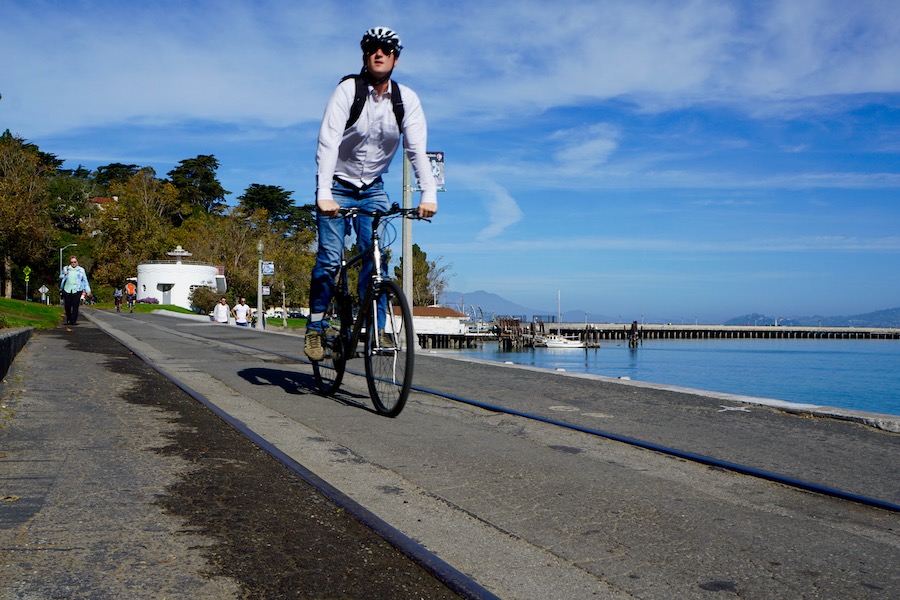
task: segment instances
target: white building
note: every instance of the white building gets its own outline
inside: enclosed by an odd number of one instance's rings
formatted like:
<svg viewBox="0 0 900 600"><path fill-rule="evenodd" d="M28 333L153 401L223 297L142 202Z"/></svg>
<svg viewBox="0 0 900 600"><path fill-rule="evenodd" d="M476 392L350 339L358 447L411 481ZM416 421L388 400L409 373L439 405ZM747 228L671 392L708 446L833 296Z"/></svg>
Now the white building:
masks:
<svg viewBox="0 0 900 600"><path fill-rule="evenodd" d="M192 310L188 295L197 287L204 286L217 290L222 295L228 289L223 269L209 263L182 260L193 255L178 245L174 251L167 252L167 256L174 256L175 260L147 261L138 265L137 287L139 301L146 298L154 298L161 304L170 304Z"/></svg>
<svg viewBox="0 0 900 600"><path fill-rule="evenodd" d="M451 308L431 306L427 307L415 306L413 310L413 324L416 334L459 335L464 335L467 331L467 316Z"/></svg>

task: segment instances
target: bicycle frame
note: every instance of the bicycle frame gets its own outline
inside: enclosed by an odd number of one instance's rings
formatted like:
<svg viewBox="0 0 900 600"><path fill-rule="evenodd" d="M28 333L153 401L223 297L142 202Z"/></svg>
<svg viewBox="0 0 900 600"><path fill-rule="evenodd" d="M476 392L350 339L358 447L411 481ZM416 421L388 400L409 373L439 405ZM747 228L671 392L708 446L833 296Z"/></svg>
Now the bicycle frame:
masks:
<svg viewBox="0 0 900 600"><path fill-rule="evenodd" d="M376 293L384 279L382 268L382 258L379 229L382 213L378 212L373 215L373 226L372 246L366 251L360 253L349 259L342 259L335 293L343 298L340 304L344 313L344 307L352 306L352 293L349 287L348 270L353 266L359 264L372 254L373 266L371 278L366 288L365 296L359 304L359 313L355 319L350 315L340 314L342 324L345 317L349 317L353 325L348 336L341 336L345 347L345 356L352 358L357 355L356 351L367 316L371 310L377 311L379 307L373 306Z"/></svg>
<svg viewBox="0 0 900 600"><path fill-rule="evenodd" d="M361 215L372 217L372 243L370 248L350 258L342 257L335 279L335 288L327 315L340 321L339 329L330 324L323 341L325 353L322 361L313 361L314 376L320 390L329 395L338 391L344 373L347 360L360 356L357 350L363 341L367 385L377 412L383 416L396 417L402 410L409 392L413 375L415 342L411 308L396 282L385 276L380 229L385 222L394 218L418 218L415 209L402 209L395 204L387 211L366 211L358 208L342 209L338 214L338 218L346 219ZM371 259L373 268L355 319L353 315L354 303L349 284L349 269ZM386 325L390 317L390 328Z"/></svg>

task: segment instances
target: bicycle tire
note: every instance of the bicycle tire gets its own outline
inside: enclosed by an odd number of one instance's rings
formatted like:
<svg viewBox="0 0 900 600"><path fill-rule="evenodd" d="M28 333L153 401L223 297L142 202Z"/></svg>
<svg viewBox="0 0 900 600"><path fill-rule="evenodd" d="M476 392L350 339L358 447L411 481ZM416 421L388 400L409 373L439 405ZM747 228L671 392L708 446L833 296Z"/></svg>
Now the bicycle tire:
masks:
<svg viewBox="0 0 900 600"><path fill-rule="evenodd" d="M322 345L325 355L322 361L312 361L314 377L318 390L324 395L334 395L340 387L345 370L347 358L343 340L344 334L350 324L340 317L341 311L340 304L337 299L332 299L324 319L329 321L330 325L323 333Z"/></svg>
<svg viewBox="0 0 900 600"><path fill-rule="evenodd" d="M370 395L377 412L383 416L396 417L404 407L410 391L413 375L415 340L411 310L398 285L389 279L381 283L375 294L373 305L366 307L365 364L366 377ZM379 340L379 331L377 325L377 311L375 307L379 298L384 298L388 317L383 334L390 338L391 345L382 345Z"/></svg>

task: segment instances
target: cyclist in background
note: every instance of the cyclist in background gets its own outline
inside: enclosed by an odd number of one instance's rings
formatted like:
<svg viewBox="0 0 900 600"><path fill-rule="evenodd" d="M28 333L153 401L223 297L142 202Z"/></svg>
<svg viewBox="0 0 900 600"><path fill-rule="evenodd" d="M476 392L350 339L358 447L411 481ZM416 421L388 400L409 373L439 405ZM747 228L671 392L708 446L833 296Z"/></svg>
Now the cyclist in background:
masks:
<svg viewBox="0 0 900 600"><path fill-rule="evenodd" d="M137 288L134 281L128 281L125 287L125 297L131 313L133 313L134 306L136 301L137 292Z"/></svg>
<svg viewBox="0 0 900 600"><path fill-rule="evenodd" d="M114 300L117 313L120 312L120 308L123 300L123 291L121 287L117 286L114 290Z"/></svg>
<svg viewBox="0 0 900 600"><path fill-rule="evenodd" d="M318 248L310 286L310 315L306 332L305 353L313 361L322 361L324 354L321 339L325 327L324 314L334 293L334 278L339 268L344 242L346 224L343 219L333 218L341 207L357 207L369 210L387 210L390 204L382 179L399 147L401 136L422 191L418 212L420 217L429 218L437 212L436 184L426 152L427 125L419 98L410 88L398 84L404 110L402 123L398 124L391 98L392 93L391 76L402 49L401 39L387 27L374 27L366 32L360 42L363 66L359 76L365 81L367 93L363 109L355 123L349 119L356 92L356 80L352 76L341 81L327 103L318 138L316 203L317 213ZM354 223L359 250L363 252L372 247L371 217L359 216ZM358 288L360 298L365 293L373 266L369 257L361 266Z"/></svg>

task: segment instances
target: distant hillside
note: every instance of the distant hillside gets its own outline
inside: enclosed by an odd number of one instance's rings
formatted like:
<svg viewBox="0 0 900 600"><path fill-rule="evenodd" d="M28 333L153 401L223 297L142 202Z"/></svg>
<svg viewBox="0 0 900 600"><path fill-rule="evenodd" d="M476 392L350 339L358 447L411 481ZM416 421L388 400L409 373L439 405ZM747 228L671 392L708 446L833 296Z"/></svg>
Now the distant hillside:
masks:
<svg viewBox="0 0 900 600"><path fill-rule="evenodd" d="M482 290L471 292L447 291L439 300L442 305L452 307L471 316L483 316L486 321L501 316L513 316L529 321L536 315L544 317L549 321L556 320L556 307L539 309L522 306L495 294ZM807 316L777 317L779 325L789 326L864 327L900 327L900 307L862 314L847 316ZM581 322L585 320L595 323L617 322L618 317L592 313L585 315L584 311L569 310L563 312L562 318L563 322ZM727 325L774 325L776 318L757 313L753 313L732 318L723 324ZM664 319L647 317L646 322L669 322ZM622 317L629 322L631 318Z"/></svg>
<svg viewBox="0 0 900 600"><path fill-rule="evenodd" d="M495 317L502 316L515 316L530 319L532 314L542 314L541 312L509 301L498 295L481 290L471 292L465 292L449 291L444 293L439 300L442 305L454 308L471 316L476 312L481 311L485 320L490 320Z"/></svg>
<svg viewBox="0 0 900 600"><path fill-rule="evenodd" d="M804 316L778 317L778 325L791 326L855 327L874 327L895 328L900 327L900 308L892 308L857 315L843 316ZM747 314L725 321L724 325L775 325L775 317L771 317L757 313Z"/></svg>
<svg viewBox="0 0 900 600"><path fill-rule="evenodd" d="M481 311L485 320L491 320L496 317L509 316L520 318L528 322L536 315L542 317L548 322L555 321L557 317L557 307L538 309L523 306L507 300L499 295L480 290L472 292L465 292L449 291L444 293L439 300L442 305L454 308L472 316L474 311ZM564 311L562 317L563 322L580 322L585 320L585 311ZM587 320L594 323L608 322L612 320L603 315L588 313Z"/></svg>

